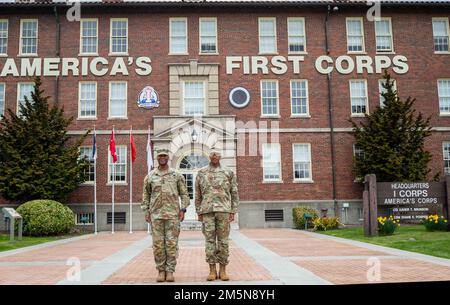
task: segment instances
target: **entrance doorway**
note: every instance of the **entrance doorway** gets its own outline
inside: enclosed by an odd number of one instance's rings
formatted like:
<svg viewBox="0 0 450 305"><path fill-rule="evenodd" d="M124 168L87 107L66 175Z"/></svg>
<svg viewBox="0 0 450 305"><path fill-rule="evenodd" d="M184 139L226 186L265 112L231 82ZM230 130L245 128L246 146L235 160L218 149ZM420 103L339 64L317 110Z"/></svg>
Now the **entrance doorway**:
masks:
<svg viewBox="0 0 450 305"><path fill-rule="evenodd" d="M198 170L208 165L210 160L206 156L201 153L191 152L191 153L183 157L180 162L178 167L181 174L185 177L186 183L190 198L190 204L185 215L185 220L189 221L193 221L197 220L197 215L195 209L195 205L194 201L195 197L195 181L197 174Z"/></svg>

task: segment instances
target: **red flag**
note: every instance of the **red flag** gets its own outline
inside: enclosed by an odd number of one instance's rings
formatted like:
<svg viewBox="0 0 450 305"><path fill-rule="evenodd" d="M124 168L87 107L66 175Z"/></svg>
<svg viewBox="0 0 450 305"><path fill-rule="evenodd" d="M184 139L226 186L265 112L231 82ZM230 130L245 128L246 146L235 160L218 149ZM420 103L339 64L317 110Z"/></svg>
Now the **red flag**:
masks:
<svg viewBox="0 0 450 305"><path fill-rule="evenodd" d="M135 144L134 137L132 133L132 131L130 131L130 140L131 150L131 154L132 162L134 162L136 158L136 149Z"/></svg>
<svg viewBox="0 0 450 305"><path fill-rule="evenodd" d="M109 147L111 155L113 159L113 163L116 163L118 159L116 152L115 141L114 134L114 130L113 128L110 140L110 144Z"/></svg>

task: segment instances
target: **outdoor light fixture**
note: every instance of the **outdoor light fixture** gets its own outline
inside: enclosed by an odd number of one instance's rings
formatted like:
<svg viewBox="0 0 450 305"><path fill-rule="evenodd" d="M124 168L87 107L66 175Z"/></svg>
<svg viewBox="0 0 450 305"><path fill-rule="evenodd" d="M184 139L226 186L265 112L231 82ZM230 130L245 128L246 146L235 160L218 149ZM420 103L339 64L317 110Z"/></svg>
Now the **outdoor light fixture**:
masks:
<svg viewBox="0 0 450 305"><path fill-rule="evenodd" d="M197 133L195 129L193 129L191 134L191 138L192 142L196 142L198 138L198 137Z"/></svg>

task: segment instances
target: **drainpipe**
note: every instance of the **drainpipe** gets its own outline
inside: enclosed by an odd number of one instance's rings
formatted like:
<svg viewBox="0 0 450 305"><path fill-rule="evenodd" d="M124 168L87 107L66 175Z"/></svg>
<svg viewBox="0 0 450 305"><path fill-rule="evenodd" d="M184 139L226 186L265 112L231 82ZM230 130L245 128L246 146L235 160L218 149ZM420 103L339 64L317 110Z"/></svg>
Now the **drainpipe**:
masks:
<svg viewBox="0 0 450 305"><path fill-rule="evenodd" d="M56 57L60 58L60 28L61 28L60 24L60 20L58 12L57 7L56 5L53 6L56 23L56 49L55 47L56 53ZM59 76L55 76L55 86L54 99L56 103L59 103Z"/></svg>
<svg viewBox="0 0 450 305"><path fill-rule="evenodd" d="M336 167L335 144L334 132L333 115L332 96L331 79L331 71L327 75L328 97L329 124L330 128L330 143L331 147L332 169L332 184L333 200L335 217L338 217L339 213L337 198L336 182ZM328 37L329 37L329 27L328 20L330 16L331 12L331 7L329 4L327 7L327 14L325 20L325 38L326 54L328 55L330 54Z"/></svg>

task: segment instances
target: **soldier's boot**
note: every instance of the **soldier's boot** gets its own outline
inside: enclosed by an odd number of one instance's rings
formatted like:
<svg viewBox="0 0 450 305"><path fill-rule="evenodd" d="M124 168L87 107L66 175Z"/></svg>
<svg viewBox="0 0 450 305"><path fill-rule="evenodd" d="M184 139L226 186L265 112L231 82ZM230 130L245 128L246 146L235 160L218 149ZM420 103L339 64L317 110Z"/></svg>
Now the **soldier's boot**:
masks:
<svg viewBox="0 0 450 305"><path fill-rule="evenodd" d="M229 279L229 278L226 272L226 265L224 265L220 264L220 268L219 275L221 280L224 281L228 281Z"/></svg>
<svg viewBox="0 0 450 305"><path fill-rule="evenodd" d="M173 274L173 272L166 272L166 281L169 282L174 282L175 280Z"/></svg>
<svg viewBox="0 0 450 305"><path fill-rule="evenodd" d="M210 272L207 278L207 281L213 281L217 279L218 278L217 275L216 264L211 264L209 265L210 269Z"/></svg>
<svg viewBox="0 0 450 305"><path fill-rule="evenodd" d="M159 273L156 280L158 282L164 282L166 279L166 272L164 271L159 271Z"/></svg>

